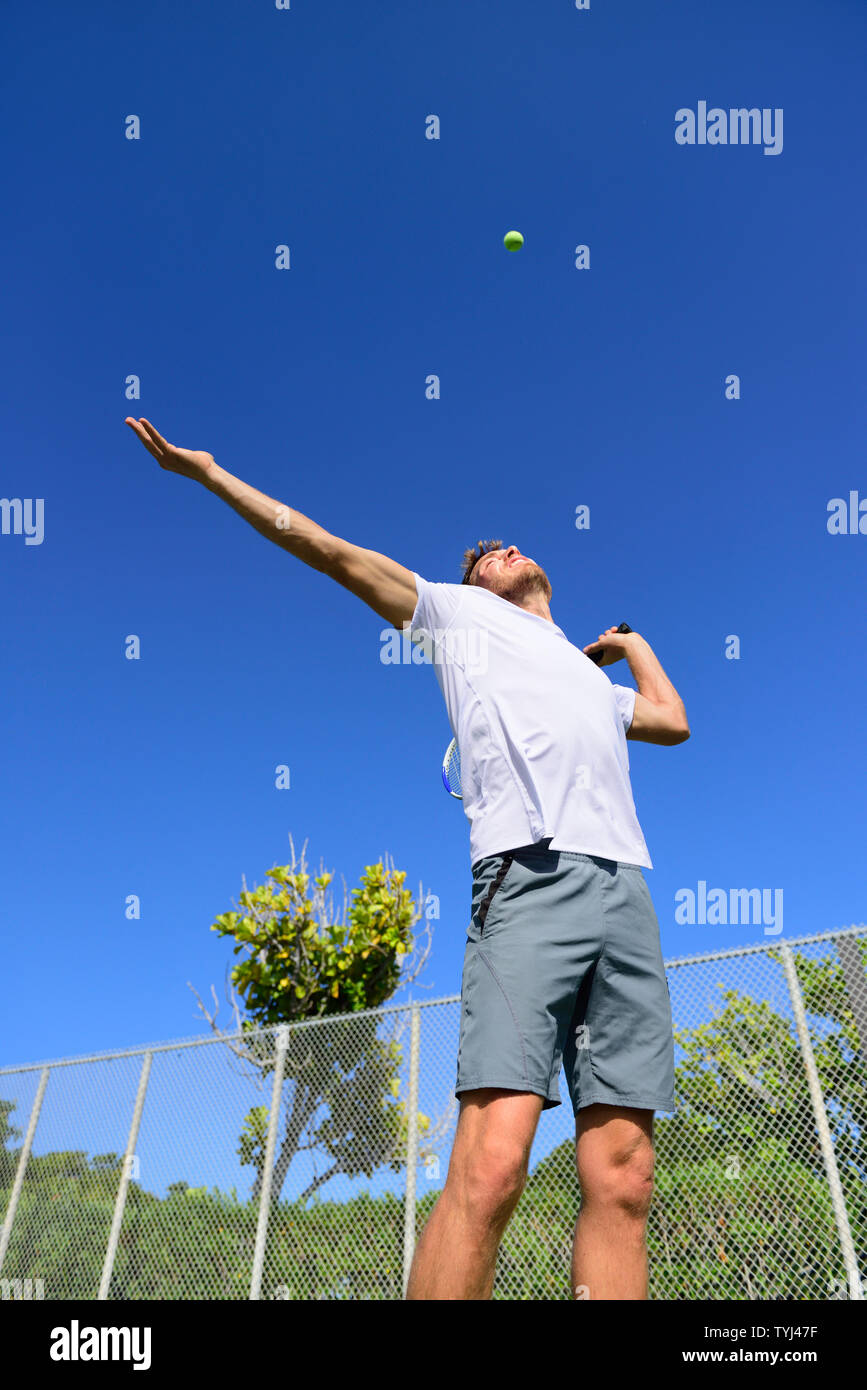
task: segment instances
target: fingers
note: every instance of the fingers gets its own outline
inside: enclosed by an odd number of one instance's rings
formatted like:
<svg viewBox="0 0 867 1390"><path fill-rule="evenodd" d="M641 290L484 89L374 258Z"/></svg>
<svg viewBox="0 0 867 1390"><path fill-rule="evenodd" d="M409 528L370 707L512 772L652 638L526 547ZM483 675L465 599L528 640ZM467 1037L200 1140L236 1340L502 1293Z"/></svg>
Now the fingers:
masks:
<svg viewBox="0 0 867 1390"><path fill-rule="evenodd" d="M161 462L165 456L165 451L168 447L166 442L150 423L143 419L137 420L133 417L127 417L125 421L131 428L153 457Z"/></svg>
<svg viewBox="0 0 867 1390"><path fill-rule="evenodd" d="M125 421L148 450L155 458L159 458L159 454L149 436L140 423L131 417L127 417Z"/></svg>
<svg viewBox="0 0 867 1390"><path fill-rule="evenodd" d="M168 443L150 422L142 416L140 422L155 444L160 448L165 450L171 447Z"/></svg>
<svg viewBox="0 0 867 1390"><path fill-rule="evenodd" d="M593 648L597 648L600 643L605 643L608 636L612 634L618 635L616 627L612 626L604 632L600 633L595 642L586 645L583 650L587 652Z"/></svg>

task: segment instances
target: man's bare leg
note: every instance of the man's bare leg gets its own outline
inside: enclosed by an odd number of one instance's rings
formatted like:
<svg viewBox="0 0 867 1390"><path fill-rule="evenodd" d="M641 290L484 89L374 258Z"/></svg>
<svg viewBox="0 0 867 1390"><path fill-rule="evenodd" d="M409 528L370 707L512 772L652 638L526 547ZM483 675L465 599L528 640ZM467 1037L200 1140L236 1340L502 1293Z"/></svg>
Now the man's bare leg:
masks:
<svg viewBox="0 0 867 1390"><path fill-rule="evenodd" d="M406 1299L417 1300L478 1300L491 1298L499 1243L526 1182L530 1151L543 1104L541 1095L485 1088L462 1093L460 1113L445 1184L420 1239L412 1265Z"/></svg>
<svg viewBox="0 0 867 1390"><path fill-rule="evenodd" d="M575 1231L572 1276L572 1296L594 1300L643 1300L647 1298L646 1222L653 1189L652 1111L597 1104L578 1111L576 1160L581 1191L581 1205Z"/></svg>

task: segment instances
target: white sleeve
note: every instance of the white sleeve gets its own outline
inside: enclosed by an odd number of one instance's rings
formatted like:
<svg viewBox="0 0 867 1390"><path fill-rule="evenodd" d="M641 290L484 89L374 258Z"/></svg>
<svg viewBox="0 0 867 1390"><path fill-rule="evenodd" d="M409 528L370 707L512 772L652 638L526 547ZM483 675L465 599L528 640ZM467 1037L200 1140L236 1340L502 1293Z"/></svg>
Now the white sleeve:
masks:
<svg viewBox="0 0 867 1390"><path fill-rule="evenodd" d="M457 584L437 583L428 582L414 571L414 578L416 583L417 603L410 623L410 634L412 638L419 634L432 634L436 631L442 633L450 626L464 598L463 586Z"/></svg>
<svg viewBox="0 0 867 1390"><path fill-rule="evenodd" d="M617 707L623 726L624 732L628 731L633 720L636 691L631 688L612 683L612 687Z"/></svg>

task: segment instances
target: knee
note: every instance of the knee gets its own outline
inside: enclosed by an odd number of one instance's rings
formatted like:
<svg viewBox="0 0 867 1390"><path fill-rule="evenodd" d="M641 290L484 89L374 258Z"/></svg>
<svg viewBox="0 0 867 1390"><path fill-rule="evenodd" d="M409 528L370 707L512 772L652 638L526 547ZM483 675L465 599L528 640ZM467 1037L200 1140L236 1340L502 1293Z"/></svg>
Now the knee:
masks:
<svg viewBox="0 0 867 1390"><path fill-rule="evenodd" d="M509 1216L517 1203L527 1180L527 1158L520 1147L499 1142L481 1144L464 1160L454 1178L462 1200L468 1210L488 1221Z"/></svg>
<svg viewBox="0 0 867 1390"><path fill-rule="evenodd" d="M645 1222L651 1204L653 1188L654 1155L652 1145L648 1140L637 1145L620 1148L614 1147L604 1154L597 1156L592 1164L579 1166L578 1175L583 1200L618 1210L621 1214L638 1222Z"/></svg>

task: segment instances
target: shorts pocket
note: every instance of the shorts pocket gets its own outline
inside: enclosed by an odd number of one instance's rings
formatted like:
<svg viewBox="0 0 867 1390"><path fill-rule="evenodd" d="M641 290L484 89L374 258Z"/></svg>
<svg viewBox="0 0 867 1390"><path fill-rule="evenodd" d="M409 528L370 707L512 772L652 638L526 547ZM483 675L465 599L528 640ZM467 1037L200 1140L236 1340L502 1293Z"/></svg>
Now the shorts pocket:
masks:
<svg viewBox="0 0 867 1390"><path fill-rule="evenodd" d="M508 853L500 857L500 862L493 877L490 881L479 906L473 923L479 940L483 937L487 918L494 899L501 888L514 861L514 854Z"/></svg>

